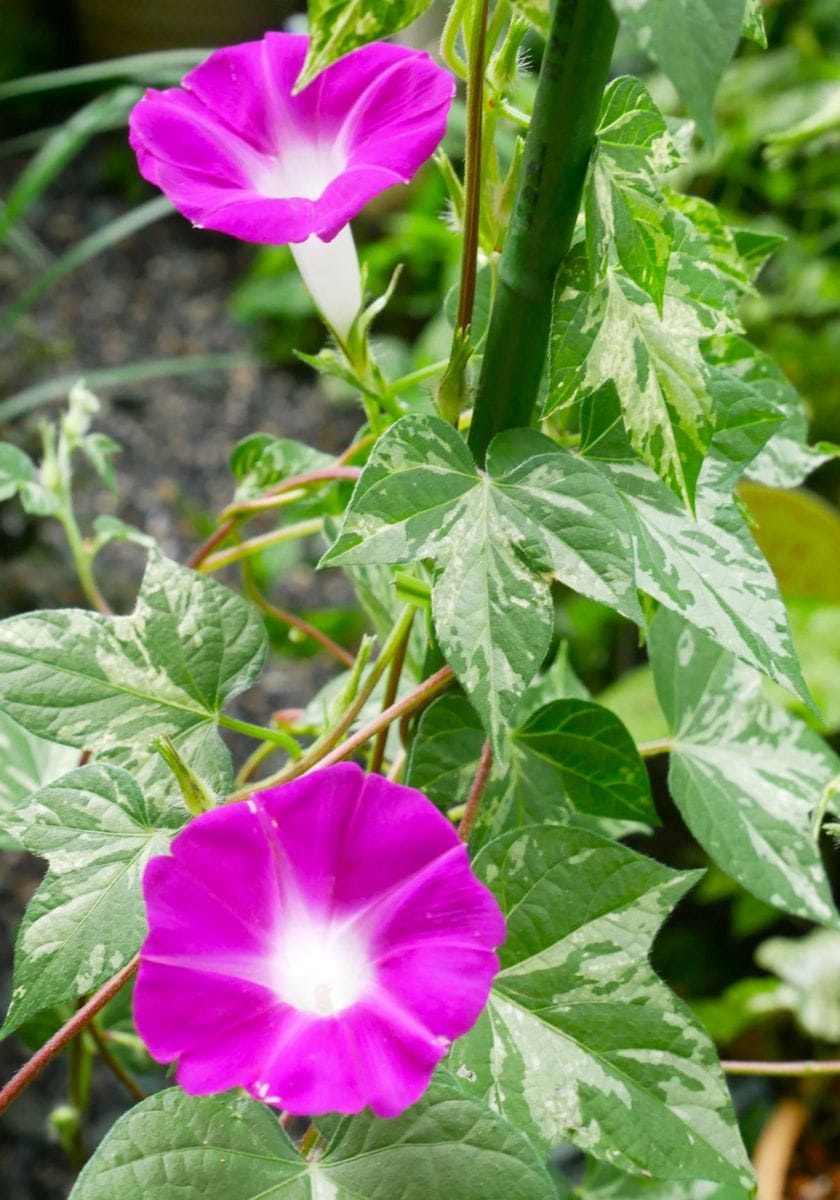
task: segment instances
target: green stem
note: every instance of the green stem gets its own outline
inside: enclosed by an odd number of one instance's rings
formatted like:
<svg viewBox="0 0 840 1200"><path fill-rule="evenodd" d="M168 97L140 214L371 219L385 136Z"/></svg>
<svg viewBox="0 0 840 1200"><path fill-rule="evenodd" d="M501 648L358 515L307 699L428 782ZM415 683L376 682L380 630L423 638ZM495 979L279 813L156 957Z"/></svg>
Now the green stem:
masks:
<svg viewBox="0 0 840 1200"><path fill-rule="evenodd" d="M268 787L273 787L304 774L323 760L337 746L364 706L387 668L393 660L409 630L416 610L413 606L408 606L403 612L387 638L380 654L353 699L337 722L310 746L302 756L276 773L237 790L228 797L228 802L244 799L253 792Z"/></svg>
<svg viewBox="0 0 840 1200"><path fill-rule="evenodd" d="M453 357L457 352L458 335L466 332L471 324L476 282L482 170L482 139L487 27L489 0L479 0L471 33L466 101L467 105L467 130L465 148L464 181L465 212L459 300L453 347Z"/></svg>
<svg viewBox="0 0 840 1200"><path fill-rule="evenodd" d="M91 606L103 615L111 615L111 609L101 594L94 577L91 561L73 511L71 503L68 498L56 514L57 518L61 524L71 553L78 578L87 599Z"/></svg>
<svg viewBox="0 0 840 1200"><path fill-rule="evenodd" d="M409 625L395 654L391 665L382 705L382 710L387 710L395 701L407 653L411 629ZM387 726L382 728L376 736L368 765L368 771L376 773L380 772L384 758L388 734Z"/></svg>
<svg viewBox="0 0 840 1200"><path fill-rule="evenodd" d="M388 385L389 392L396 397L416 385L443 373L448 364L448 360L441 360L420 368L398 379Z"/></svg>
<svg viewBox="0 0 840 1200"><path fill-rule="evenodd" d="M835 798L840 791L840 775L833 778L827 783L822 792L812 818L811 836L815 841L819 840L822 824L831 801Z"/></svg>
<svg viewBox="0 0 840 1200"><path fill-rule="evenodd" d="M286 750L293 763L301 758L301 748L297 741L288 733L282 729L264 727L249 723L221 713L218 718L218 724L230 730L280 747Z"/></svg>
<svg viewBox="0 0 840 1200"><path fill-rule="evenodd" d="M220 551L205 558L199 569L203 572L211 572L256 554L272 546L315 534L322 530L323 522L321 518L315 518L279 528L241 543L227 550Z"/></svg>
<svg viewBox="0 0 840 1200"><path fill-rule="evenodd" d="M483 465L491 438L505 429L529 426L540 386L547 349L554 279L572 240L592 144L618 26L608 0L556 0L541 70L513 215L499 265L499 285L491 317L469 439L476 460Z"/></svg>

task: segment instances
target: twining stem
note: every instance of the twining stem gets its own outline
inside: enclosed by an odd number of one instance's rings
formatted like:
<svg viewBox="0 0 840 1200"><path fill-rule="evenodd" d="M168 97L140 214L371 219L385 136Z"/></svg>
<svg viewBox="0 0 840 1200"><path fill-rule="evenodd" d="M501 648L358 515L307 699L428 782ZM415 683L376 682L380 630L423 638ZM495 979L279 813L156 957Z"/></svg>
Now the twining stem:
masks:
<svg viewBox="0 0 840 1200"><path fill-rule="evenodd" d="M393 660L411 625L416 609L409 605L403 611L385 642L379 655L347 708L335 724L319 738L297 759L276 773L237 790L228 797L228 803L245 798L253 792L269 787L273 787L302 775L319 763L340 741L370 697L383 674Z"/></svg>
<svg viewBox="0 0 840 1200"><path fill-rule="evenodd" d="M411 630L409 626L394 656L389 673L382 705L383 710L391 707L395 700L407 653ZM384 727L377 735L372 749L368 769L372 772L380 772L383 763L388 734L388 728Z"/></svg>
<svg viewBox="0 0 840 1200"><path fill-rule="evenodd" d="M486 740L483 746L478 766L457 832L462 841L468 842L473 829L492 766L493 756L490 741Z"/></svg>
<svg viewBox="0 0 840 1200"><path fill-rule="evenodd" d="M461 265L461 280L455 334L465 333L471 325L476 282L482 173L482 142L487 30L489 0L479 0L471 33L466 95L467 115L464 172L464 232Z"/></svg>
<svg viewBox="0 0 840 1200"><path fill-rule="evenodd" d="M323 527L322 518L313 518L273 530L243 542L231 548L217 552L206 557L200 567L202 572L210 572L252 556L273 546L319 533Z"/></svg>
<svg viewBox="0 0 840 1200"><path fill-rule="evenodd" d="M99 1057L134 1100L139 1102L146 1098L146 1094L143 1090L112 1053L95 1021L91 1020L88 1025L88 1032L96 1047Z"/></svg>
<svg viewBox="0 0 840 1200"><path fill-rule="evenodd" d="M840 1060L798 1060L782 1062L770 1062L739 1060L722 1060L721 1065L725 1073L731 1075L796 1077L840 1074Z"/></svg>
<svg viewBox="0 0 840 1200"><path fill-rule="evenodd" d="M0 1114L11 1104L66 1045L84 1029L102 1008L114 997L136 972L139 964L139 955L135 955L128 963L99 989L19 1070L0 1092Z"/></svg>
<svg viewBox="0 0 840 1200"><path fill-rule="evenodd" d="M294 737L286 731L275 727L265 727L253 724L221 713L217 719L220 725L230 730L271 744L286 750L293 762L300 759L302 752L300 746Z"/></svg>
<svg viewBox="0 0 840 1200"><path fill-rule="evenodd" d="M427 679L414 690L385 710L321 759L316 766L325 768L343 760L365 744L381 730L406 715L418 713L452 685L455 677L450 667L446 666Z"/></svg>
<svg viewBox="0 0 840 1200"><path fill-rule="evenodd" d="M618 26L609 0L556 0L541 70L512 218L499 264L498 283L474 407L469 442L478 463L482 466L492 437L505 429L529 426L540 387L548 341L554 280L574 234L582 190Z"/></svg>
<svg viewBox="0 0 840 1200"><path fill-rule="evenodd" d="M303 495L309 486L340 480L355 481L361 472L360 468L347 466L340 462L335 465L289 478L267 490L263 496L254 500L235 503L224 510L219 519L220 524L187 561L187 567L198 569L208 556L234 531L241 520L246 520L260 512L278 506L275 497L299 491Z"/></svg>
<svg viewBox="0 0 840 1200"><path fill-rule="evenodd" d="M242 573L244 588L249 599L268 616L294 629L315 641L342 665L349 668L353 666L354 658L352 654L322 631L303 619L276 606L265 597L257 585L251 565L246 559L242 564Z"/></svg>

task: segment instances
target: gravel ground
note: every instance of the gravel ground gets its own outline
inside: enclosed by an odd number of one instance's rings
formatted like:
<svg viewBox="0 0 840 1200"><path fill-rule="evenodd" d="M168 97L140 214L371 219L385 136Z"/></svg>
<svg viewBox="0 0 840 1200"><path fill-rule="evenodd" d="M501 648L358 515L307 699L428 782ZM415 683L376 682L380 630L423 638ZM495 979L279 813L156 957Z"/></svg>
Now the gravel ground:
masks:
<svg viewBox="0 0 840 1200"><path fill-rule="evenodd" d="M361 421L355 409L331 407L311 379L279 370L246 366L231 373L160 381L107 392L97 426L124 447L117 463L120 499L89 477L80 481L79 513L111 512L152 534L168 554L183 561L199 540L195 516L216 512L230 499L229 452L236 440L257 429L303 440L331 453L345 448ZM226 310L230 288L248 266L253 250L216 235L196 232L175 215L138 234L65 279L29 313L0 356L0 398L50 377L159 357L250 349L246 333L232 325ZM59 1061L0 1120L0 1195L3 1200L58 1200L68 1194L74 1175L46 1125L45 1114L64 1099L66 1069ZM0 505L0 615L83 602L56 523L24 519L14 501ZM82 165L65 174L29 223L51 252L58 253L118 214L126 203L101 194L99 172ZM0 1003L4 1008L9 990L13 936L25 905L40 879L42 864L29 855L0 852ZM302 704L333 669L322 659L276 662L243 704L243 714L259 721L274 707ZM315 577L304 567L292 570L280 583L274 598L288 607L346 603L347 588L337 571ZM121 545L109 549L101 585L117 611L130 609L143 558L136 547ZM95 1075L91 1123L92 1140L101 1135L125 1105L120 1089L98 1065ZM0 308L29 283L30 270L0 249ZM37 419L58 409L53 405L0 430L0 439L12 440L37 454ZM0 1080L5 1081L27 1055L14 1037L0 1046ZM0 163L0 194L4 194L18 164Z"/></svg>

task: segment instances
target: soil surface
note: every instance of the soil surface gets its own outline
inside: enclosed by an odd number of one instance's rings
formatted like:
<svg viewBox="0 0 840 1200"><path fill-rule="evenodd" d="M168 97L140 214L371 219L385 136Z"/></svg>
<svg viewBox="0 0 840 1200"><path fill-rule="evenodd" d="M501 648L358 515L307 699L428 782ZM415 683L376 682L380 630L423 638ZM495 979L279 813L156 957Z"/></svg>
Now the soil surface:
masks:
<svg viewBox="0 0 840 1200"><path fill-rule="evenodd" d="M91 472L79 469L79 516L110 512L153 535L168 555L183 562L201 540L200 524L230 501L232 486L227 462L234 442L256 429L303 440L330 453L343 450L362 421L356 408L331 406L310 376L259 365L246 365L228 372L138 384L100 392L104 407L95 425L124 448L116 463L120 495L114 496ZM229 292L252 260L253 249L213 234L195 231L175 214L137 234L64 279L24 317L0 354L0 400L50 378L162 357L254 350L247 332L235 326L228 315ZM75 1175L45 1119L49 1110L66 1099L66 1065L60 1060L0 1119L0 1194L4 1200L59 1200L68 1194ZM14 500L0 505L0 615L83 603L61 532L54 521L25 518ZM100 170L81 163L64 174L27 221L50 254L58 254L130 207L124 199L103 193ZM311 660L274 660L261 682L242 702L241 715L264 722L273 708L302 705L335 668L322 656ZM35 857L0 850L0 1007L5 1008L9 993L14 932L44 867ZM337 570L314 576L306 563L281 578L272 599L291 609L348 602L347 586ZM103 590L117 612L131 609L144 559L140 548L122 542L105 551L99 575ZM128 1103L118 1084L96 1064L88 1138L93 1145ZM31 267L0 247L0 308L22 292L34 275ZM37 420L60 411L56 402L0 428L0 440L11 440L38 456ZM5 1082L28 1054L14 1037L0 1045L0 1081ZM21 163L0 161L0 195L5 194Z"/></svg>

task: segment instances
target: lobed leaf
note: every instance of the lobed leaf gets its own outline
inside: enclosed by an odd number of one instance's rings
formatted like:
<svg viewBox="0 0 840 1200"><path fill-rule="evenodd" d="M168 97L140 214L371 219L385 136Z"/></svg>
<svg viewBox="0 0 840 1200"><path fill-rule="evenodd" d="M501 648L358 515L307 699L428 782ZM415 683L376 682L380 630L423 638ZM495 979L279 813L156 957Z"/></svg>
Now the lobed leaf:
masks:
<svg viewBox="0 0 840 1200"><path fill-rule="evenodd" d="M670 1180L704 1179L751 1188L752 1176L713 1047L685 1007L653 973L647 958L656 930L697 875L675 872L588 831L560 825L512 832L486 845L475 861L476 874L493 890L507 918L507 939L500 952L501 966L486 1011L475 1028L452 1048L450 1066L464 1086L547 1149L564 1138L622 1170Z"/></svg>
<svg viewBox="0 0 840 1200"><path fill-rule="evenodd" d="M112 618L81 610L67 609L19 615L0 623L0 686L5 710L22 726L40 737L95 752L97 756L132 768L148 760L150 740L164 733L195 755L205 773L226 754L214 731L223 704L251 684L260 672L267 644L261 619L248 603L224 587L153 552L150 557L134 614Z"/></svg>
<svg viewBox="0 0 840 1200"><path fill-rule="evenodd" d="M758 675L675 615L662 610L651 625L650 653L659 699L673 733L668 788L693 834L719 866L748 890L777 908L825 924L840 925L818 846L811 832L811 819L824 788L840 774L840 758L798 718L764 700Z"/></svg>
<svg viewBox="0 0 840 1200"><path fill-rule="evenodd" d="M553 578L634 618L641 620L627 555L630 548L627 520L611 484L593 468L531 430L502 433L490 447L487 473L478 471L462 438L440 418L417 415L400 419L380 438L354 490L339 537L321 564L377 564L432 559L436 567L432 603L435 626L443 651L501 754L504 730L513 709L546 654L554 624L549 582Z"/></svg>
<svg viewBox="0 0 840 1200"><path fill-rule="evenodd" d="M81 996L97 987L132 958L147 927L139 882L149 857L165 852L172 837L189 817L185 807L171 801L175 786L160 785L144 796L134 778L120 767L94 763L63 776L5 815L8 830L29 850L48 859L51 869L28 906L17 936L11 1001L0 1036L5 1036L46 1007Z"/></svg>
<svg viewBox="0 0 840 1200"><path fill-rule="evenodd" d="M80 1175L70 1200L142 1200L151 1195L177 1192L179 1200L205 1200L207 1196L228 1195L239 1200L361 1200L366 1197L393 1200L425 1200L436 1195L458 1200L550 1200L556 1194L547 1170L523 1137L479 1102L467 1098L450 1083L436 1082L416 1105L394 1120L379 1120L366 1113L339 1123L324 1155L316 1161L302 1158L279 1126L276 1116L268 1107L236 1094L193 1098L173 1088L148 1098L117 1122Z"/></svg>

